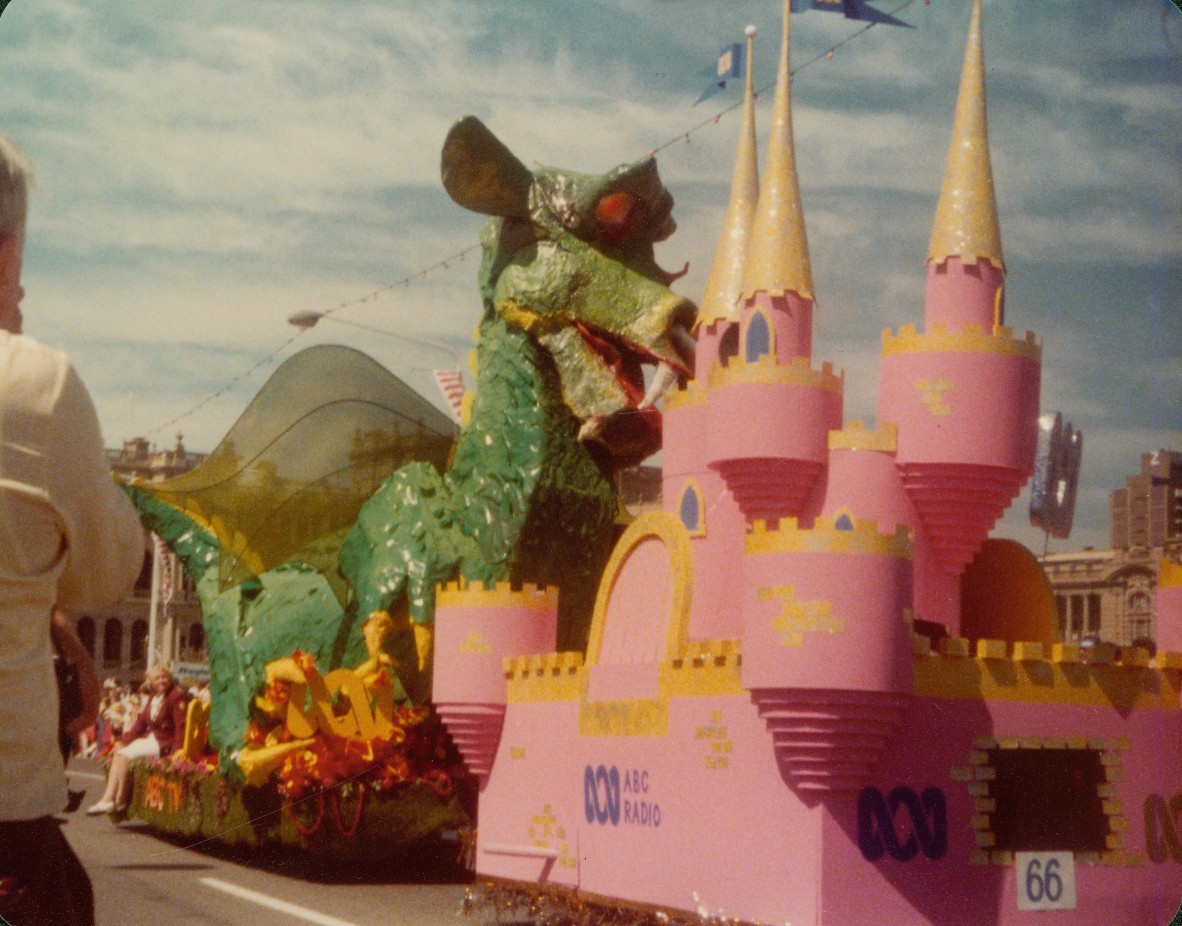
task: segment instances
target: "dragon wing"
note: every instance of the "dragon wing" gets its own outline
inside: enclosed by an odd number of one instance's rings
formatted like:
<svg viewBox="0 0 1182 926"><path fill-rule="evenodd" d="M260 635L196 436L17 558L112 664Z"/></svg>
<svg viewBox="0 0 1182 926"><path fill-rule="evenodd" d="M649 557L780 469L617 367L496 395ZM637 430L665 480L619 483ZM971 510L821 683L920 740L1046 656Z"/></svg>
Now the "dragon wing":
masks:
<svg viewBox="0 0 1182 926"><path fill-rule="evenodd" d="M343 603L346 591L337 571L337 550L363 503L394 470L411 461L424 461L444 470L459 429L450 418L366 354L343 346L316 346L292 356L278 367L215 450L196 469L160 483L140 483L137 487L184 513L216 537L220 548L219 585L223 590L292 560L309 564L324 574Z"/></svg>

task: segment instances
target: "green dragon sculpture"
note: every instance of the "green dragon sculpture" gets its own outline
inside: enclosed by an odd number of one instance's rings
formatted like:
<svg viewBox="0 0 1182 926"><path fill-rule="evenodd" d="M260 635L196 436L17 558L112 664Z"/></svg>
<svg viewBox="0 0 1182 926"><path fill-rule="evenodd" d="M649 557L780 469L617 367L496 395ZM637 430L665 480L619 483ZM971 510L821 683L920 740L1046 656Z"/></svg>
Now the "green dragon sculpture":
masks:
<svg viewBox="0 0 1182 926"><path fill-rule="evenodd" d="M659 268L653 246L673 232L672 198L661 182L652 158L593 177L551 168L529 171L481 122L470 116L453 125L442 151L442 184L460 206L492 216L482 235L483 255L479 278L484 308L477 335L475 394L448 469L441 474L437 460L402 465L363 504L350 530L303 547L299 556L226 585L224 533L183 512L150 484L127 487L145 523L176 552L197 585L210 657L213 705L209 734L227 771L243 742L252 699L263 683L263 667L300 646L325 670L359 664L367 657L359 628L370 612L388 610L402 629L388 645L405 692L416 703L429 698L431 631L436 585L448 581L533 583L559 587L559 647L583 649L599 578L613 542L618 509L614 470L641 461L660 447L660 414L653 404L676 379L691 376L693 304L668 289L675 276ZM658 368L645 389L644 364Z"/></svg>

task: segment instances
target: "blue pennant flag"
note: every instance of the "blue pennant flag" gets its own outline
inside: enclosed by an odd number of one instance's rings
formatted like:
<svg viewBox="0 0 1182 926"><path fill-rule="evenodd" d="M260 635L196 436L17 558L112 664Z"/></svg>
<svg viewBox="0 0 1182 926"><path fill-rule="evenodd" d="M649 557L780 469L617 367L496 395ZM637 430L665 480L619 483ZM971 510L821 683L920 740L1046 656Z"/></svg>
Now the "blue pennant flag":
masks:
<svg viewBox="0 0 1182 926"><path fill-rule="evenodd" d="M704 74L709 76L710 82L694 105L698 104L725 89L729 80L741 78L744 74L744 50L741 44L736 43L727 46L719 52L717 59L714 65L704 70Z"/></svg>
<svg viewBox="0 0 1182 926"><path fill-rule="evenodd" d="M908 23L868 5L867 0L791 0L790 7L792 13L801 13L810 9L841 13L848 19L900 26L908 28L912 28Z"/></svg>

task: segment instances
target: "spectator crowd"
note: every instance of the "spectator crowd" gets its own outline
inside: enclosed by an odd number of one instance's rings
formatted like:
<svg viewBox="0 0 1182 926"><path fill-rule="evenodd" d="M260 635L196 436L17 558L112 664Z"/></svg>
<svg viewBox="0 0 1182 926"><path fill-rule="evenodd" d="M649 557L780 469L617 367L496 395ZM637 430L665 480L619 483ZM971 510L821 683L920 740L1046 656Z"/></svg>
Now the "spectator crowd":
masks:
<svg viewBox="0 0 1182 926"><path fill-rule="evenodd" d="M148 706L151 698L151 689L146 679L138 684L119 683L115 678L107 678L103 683L97 720L80 733L74 752L87 758L105 758ZM200 682L191 678L181 678L178 685L192 698L197 698L208 702L210 697L208 681Z"/></svg>

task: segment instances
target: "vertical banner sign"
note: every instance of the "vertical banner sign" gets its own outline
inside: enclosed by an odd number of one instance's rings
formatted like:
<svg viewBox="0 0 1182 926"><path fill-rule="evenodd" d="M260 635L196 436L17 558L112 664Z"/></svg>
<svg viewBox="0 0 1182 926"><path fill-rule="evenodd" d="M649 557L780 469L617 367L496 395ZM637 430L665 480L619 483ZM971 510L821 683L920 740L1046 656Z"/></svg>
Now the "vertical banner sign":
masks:
<svg viewBox="0 0 1182 926"><path fill-rule="evenodd" d="M1039 431L1034 475L1031 482L1030 507L1030 523L1058 539L1067 539L1071 532L1081 464L1083 444L1082 434L1069 423L1064 423L1059 412L1043 414L1039 420Z"/></svg>
<svg viewBox="0 0 1182 926"><path fill-rule="evenodd" d="M165 543L159 536L153 535L156 547L155 554L158 558L160 565L160 597L161 603L166 609L173 599L174 591L174 585L173 564L170 550Z"/></svg>
<svg viewBox="0 0 1182 926"><path fill-rule="evenodd" d="M1015 852L1015 867L1017 907L1021 911L1067 910L1076 908L1076 891L1073 852Z"/></svg>

